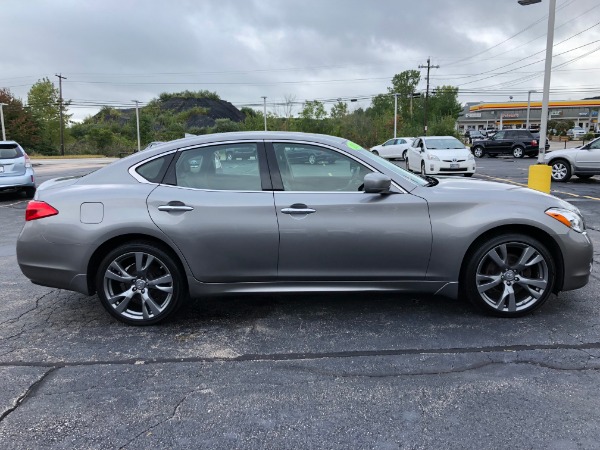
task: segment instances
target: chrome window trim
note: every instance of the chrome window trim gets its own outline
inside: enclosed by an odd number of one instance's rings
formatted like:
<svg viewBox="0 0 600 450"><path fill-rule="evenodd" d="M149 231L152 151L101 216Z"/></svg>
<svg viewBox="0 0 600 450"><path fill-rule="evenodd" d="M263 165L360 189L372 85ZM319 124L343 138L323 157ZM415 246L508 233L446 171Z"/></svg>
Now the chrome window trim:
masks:
<svg viewBox="0 0 600 450"><path fill-rule="evenodd" d="M159 183L152 182L144 178L138 173L135 171L138 167L154 160L176 152L177 152L177 149L174 149L144 160L133 165L128 169L129 174L140 183L147 184L159 185Z"/></svg>

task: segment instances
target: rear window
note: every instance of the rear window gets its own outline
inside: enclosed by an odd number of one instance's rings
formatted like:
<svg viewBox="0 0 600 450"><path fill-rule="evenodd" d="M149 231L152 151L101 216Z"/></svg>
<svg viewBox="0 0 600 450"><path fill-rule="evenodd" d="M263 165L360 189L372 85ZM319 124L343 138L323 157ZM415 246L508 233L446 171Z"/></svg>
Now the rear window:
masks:
<svg viewBox="0 0 600 450"><path fill-rule="evenodd" d="M0 159L11 159L18 158L22 156L22 152L17 144L0 144Z"/></svg>

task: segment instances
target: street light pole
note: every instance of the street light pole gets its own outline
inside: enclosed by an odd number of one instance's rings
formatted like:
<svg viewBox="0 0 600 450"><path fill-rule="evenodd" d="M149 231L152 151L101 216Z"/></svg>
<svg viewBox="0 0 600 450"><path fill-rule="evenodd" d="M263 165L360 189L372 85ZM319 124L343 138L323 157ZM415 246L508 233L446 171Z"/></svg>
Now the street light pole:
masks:
<svg viewBox="0 0 600 450"><path fill-rule="evenodd" d="M139 101L137 100L131 100L136 103L135 104L136 112L136 118L137 138L137 142L138 152L141 151L140 133L139 116Z"/></svg>
<svg viewBox="0 0 600 450"><path fill-rule="evenodd" d="M530 101L531 93L535 93L538 91L533 90L529 90L528 93L528 103L527 108L526 125L526 129L529 130L530 126Z"/></svg>
<svg viewBox="0 0 600 450"><path fill-rule="evenodd" d="M395 107L394 112L395 110L394 119L394 138L398 137L397 136L397 95L395 92L394 96L395 102Z"/></svg>
<svg viewBox="0 0 600 450"><path fill-rule="evenodd" d="M264 105L263 106L264 124L264 130L267 131L267 124L266 107L266 101L267 97L266 96L262 96Z"/></svg>
<svg viewBox="0 0 600 450"><path fill-rule="evenodd" d="M5 141L6 139L5 127L4 123L3 106L7 106L7 104L5 103L0 103L0 118L2 133L2 140Z"/></svg>

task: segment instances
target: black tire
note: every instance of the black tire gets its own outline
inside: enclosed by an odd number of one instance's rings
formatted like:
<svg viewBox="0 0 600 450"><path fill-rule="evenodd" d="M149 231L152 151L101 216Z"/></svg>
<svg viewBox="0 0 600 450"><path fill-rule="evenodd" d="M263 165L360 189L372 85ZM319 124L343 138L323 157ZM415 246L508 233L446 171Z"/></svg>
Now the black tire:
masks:
<svg viewBox="0 0 600 450"><path fill-rule="evenodd" d="M507 234L491 238L481 244L467 259L461 286L468 300L478 309L487 314L503 317L518 317L528 314L542 306L551 295L556 278L556 266L551 254L540 241L523 234Z"/></svg>
<svg viewBox="0 0 600 450"><path fill-rule="evenodd" d="M475 174L471 173L467 173L463 174L465 177L471 177Z"/></svg>
<svg viewBox="0 0 600 450"><path fill-rule="evenodd" d="M29 199L33 199L35 195L36 191L36 188L34 187L27 187L23 189L23 190L25 197Z"/></svg>
<svg viewBox="0 0 600 450"><path fill-rule="evenodd" d="M404 150L402 154L402 159L405 160L407 159L407 150Z"/></svg>
<svg viewBox="0 0 600 450"><path fill-rule="evenodd" d="M372 153L375 155L379 156L379 154L377 150L373 150Z"/></svg>
<svg viewBox="0 0 600 450"><path fill-rule="evenodd" d="M408 172L412 172L409 166L409 162L408 158L409 157L405 158L405 167Z"/></svg>
<svg viewBox="0 0 600 450"><path fill-rule="evenodd" d="M488 157L493 158L495 158L499 155L495 154L488 154Z"/></svg>
<svg viewBox="0 0 600 450"><path fill-rule="evenodd" d="M424 162L421 162L421 175L425 176L426 175L427 175L426 171L426 167Z"/></svg>
<svg viewBox="0 0 600 450"><path fill-rule="evenodd" d="M576 176L581 179L585 180L589 179L594 175L588 174L577 174Z"/></svg>
<svg viewBox="0 0 600 450"><path fill-rule="evenodd" d="M477 146L475 147L474 147L472 151L474 156L477 158L482 158L485 154L483 147Z"/></svg>
<svg viewBox="0 0 600 450"><path fill-rule="evenodd" d="M171 253L149 242L135 241L120 246L109 252L100 263L96 277L97 294L104 308L116 319L127 324L141 326L152 325L165 320L180 308L187 297L187 285L182 270Z"/></svg>
<svg viewBox="0 0 600 450"><path fill-rule="evenodd" d="M555 159L550 164L552 169L551 176L553 181L562 182L566 182L570 180L572 173L570 164L567 160L563 159Z"/></svg>
<svg viewBox="0 0 600 450"><path fill-rule="evenodd" d="M524 157L524 148L520 146L517 146L512 149L512 154L514 158L520 159Z"/></svg>

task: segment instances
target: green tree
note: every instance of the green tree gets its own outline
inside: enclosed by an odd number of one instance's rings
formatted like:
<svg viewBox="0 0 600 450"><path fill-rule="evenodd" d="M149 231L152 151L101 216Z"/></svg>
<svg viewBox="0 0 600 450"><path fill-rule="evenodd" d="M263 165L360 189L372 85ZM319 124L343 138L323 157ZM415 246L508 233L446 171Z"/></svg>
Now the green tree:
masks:
<svg viewBox="0 0 600 450"><path fill-rule="evenodd" d="M14 97L8 88L2 88L0 91L0 103L4 103L3 110L6 138L9 140L14 140L18 142L28 151L31 149L35 150L39 150L41 141L40 131L36 122L30 112L25 109L21 100Z"/></svg>
<svg viewBox="0 0 600 450"><path fill-rule="evenodd" d="M316 100L312 101L306 101L300 113L300 117L298 124L301 131L305 132L322 133L326 132L327 127L323 120L328 116L323 103Z"/></svg>
<svg viewBox="0 0 600 450"><path fill-rule="evenodd" d="M30 111L40 130L41 138L41 145L50 149L55 149L59 147L60 143L60 113L61 109L59 91L48 78L43 78L35 83L30 89L28 93L28 104ZM62 102L63 118L66 129L72 115L67 113L67 107L69 102Z"/></svg>
<svg viewBox="0 0 600 450"><path fill-rule="evenodd" d="M348 113L348 107L347 103L340 101L339 101L331 107L330 116L333 119L340 119L347 115Z"/></svg>

